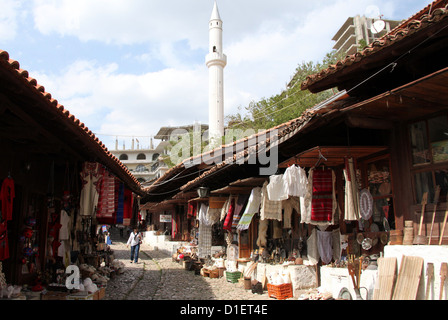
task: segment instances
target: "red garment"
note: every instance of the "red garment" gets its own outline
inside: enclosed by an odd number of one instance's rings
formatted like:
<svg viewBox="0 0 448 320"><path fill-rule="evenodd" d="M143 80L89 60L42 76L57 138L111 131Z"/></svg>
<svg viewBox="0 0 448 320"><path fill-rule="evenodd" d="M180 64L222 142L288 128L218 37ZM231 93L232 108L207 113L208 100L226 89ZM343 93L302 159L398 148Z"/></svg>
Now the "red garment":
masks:
<svg viewBox="0 0 448 320"><path fill-rule="evenodd" d="M2 219L7 221L12 220L13 202L15 195L14 182L15 181L11 178L8 177L4 179L0 192L0 196L2 215Z"/></svg>
<svg viewBox="0 0 448 320"><path fill-rule="evenodd" d="M195 202L190 202L189 204L188 202L187 218L192 218L196 216L197 207L197 203Z"/></svg>
<svg viewBox="0 0 448 320"><path fill-rule="evenodd" d="M124 194L123 213L123 219L131 219L132 217L132 210L133 198L132 191L125 188L124 190Z"/></svg>
<svg viewBox="0 0 448 320"><path fill-rule="evenodd" d="M233 218L235 209L235 198L232 198L229 207L227 215L224 222L223 229L226 230L231 231L232 227Z"/></svg>
<svg viewBox="0 0 448 320"><path fill-rule="evenodd" d="M0 262L9 258L9 250L7 228L7 223L8 222L4 221L0 223Z"/></svg>
<svg viewBox="0 0 448 320"><path fill-rule="evenodd" d="M315 169L313 172L313 196L311 206L311 221L332 221L333 205L332 193L333 191L333 179L332 170L327 168L328 169Z"/></svg>

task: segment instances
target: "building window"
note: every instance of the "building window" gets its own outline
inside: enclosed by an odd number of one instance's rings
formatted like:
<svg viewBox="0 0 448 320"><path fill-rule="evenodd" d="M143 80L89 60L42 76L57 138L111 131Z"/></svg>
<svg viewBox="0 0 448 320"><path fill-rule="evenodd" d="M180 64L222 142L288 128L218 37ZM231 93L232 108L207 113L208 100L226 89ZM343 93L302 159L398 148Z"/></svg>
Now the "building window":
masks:
<svg viewBox="0 0 448 320"><path fill-rule="evenodd" d="M138 154L137 159L138 160L146 160L146 155L144 154Z"/></svg>
<svg viewBox="0 0 448 320"><path fill-rule="evenodd" d="M126 154L122 154L121 156L120 154L119 160L128 160L128 155Z"/></svg>
<svg viewBox="0 0 448 320"><path fill-rule="evenodd" d="M157 153L153 155L152 160L154 161L158 160L159 156L161 155Z"/></svg>
<svg viewBox="0 0 448 320"><path fill-rule="evenodd" d="M139 165L137 166L135 171L139 173L150 171L146 168L147 167L143 165Z"/></svg>
<svg viewBox="0 0 448 320"><path fill-rule="evenodd" d="M415 199L415 203L420 203L425 192L428 192L428 203L432 203L436 186L440 185L440 201L447 202L448 182L448 115L443 115L416 122L409 125L409 139L411 144L412 160L412 174L414 185Z"/></svg>

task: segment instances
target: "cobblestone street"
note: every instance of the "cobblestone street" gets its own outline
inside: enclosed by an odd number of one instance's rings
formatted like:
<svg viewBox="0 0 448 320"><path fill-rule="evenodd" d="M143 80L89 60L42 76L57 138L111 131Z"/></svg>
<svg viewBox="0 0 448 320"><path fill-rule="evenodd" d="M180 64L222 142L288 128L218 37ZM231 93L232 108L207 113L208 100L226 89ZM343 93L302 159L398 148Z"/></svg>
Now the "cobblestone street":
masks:
<svg viewBox="0 0 448 320"><path fill-rule="evenodd" d="M276 300L269 297L266 290L262 295L254 294L249 290L245 290L241 283L233 283L227 282L225 278L212 278L195 275L193 271L188 271L179 263L172 261L171 257L164 253L153 249L149 245L143 244L141 247L138 264L130 263L130 249L126 247L126 243L127 237L122 238L115 236L112 237L113 243L111 247L114 252L115 259L122 261L125 265L125 269L124 273L116 276L108 282L106 293L104 300Z"/></svg>

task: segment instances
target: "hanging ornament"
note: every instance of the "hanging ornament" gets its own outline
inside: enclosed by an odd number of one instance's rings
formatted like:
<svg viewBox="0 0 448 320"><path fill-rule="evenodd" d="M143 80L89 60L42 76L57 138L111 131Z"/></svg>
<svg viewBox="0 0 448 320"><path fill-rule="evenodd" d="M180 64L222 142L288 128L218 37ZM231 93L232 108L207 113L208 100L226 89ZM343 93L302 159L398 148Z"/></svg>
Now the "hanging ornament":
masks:
<svg viewBox="0 0 448 320"><path fill-rule="evenodd" d="M27 228L23 231L23 235L26 239L30 239L31 238L33 234L33 230L29 228Z"/></svg>
<svg viewBox="0 0 448 320"><path fill-rule="evenodd" d="M360 212L361 216L364 220L368 220L372 217L373 211L373 198L369 190L367 189L362 189L360 192L359 196L360 206Z"/></svg>

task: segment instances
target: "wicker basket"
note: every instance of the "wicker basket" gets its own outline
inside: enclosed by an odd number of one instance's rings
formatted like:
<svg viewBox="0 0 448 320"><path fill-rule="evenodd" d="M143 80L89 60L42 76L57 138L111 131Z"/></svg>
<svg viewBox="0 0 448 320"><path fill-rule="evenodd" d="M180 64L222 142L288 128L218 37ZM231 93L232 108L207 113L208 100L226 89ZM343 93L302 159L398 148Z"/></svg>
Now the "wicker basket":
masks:
<svg viewBox="0 0 448 320"><path fill-rule="evenodd" d="M290 283L279 285L267 284L267 285L269 298L270 297L275 298L278 300L283 300L294 297L293 296L292 287L292 284Z"/></svg>
<svg viewBox="0 0 448 320"><path fill-rule="evenodd" d="M237 283L238 281L241 277L242 273L238 271L234 272L232 272L226 271L226 277L227 281L233 283Z"/></svg>

